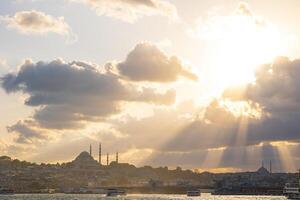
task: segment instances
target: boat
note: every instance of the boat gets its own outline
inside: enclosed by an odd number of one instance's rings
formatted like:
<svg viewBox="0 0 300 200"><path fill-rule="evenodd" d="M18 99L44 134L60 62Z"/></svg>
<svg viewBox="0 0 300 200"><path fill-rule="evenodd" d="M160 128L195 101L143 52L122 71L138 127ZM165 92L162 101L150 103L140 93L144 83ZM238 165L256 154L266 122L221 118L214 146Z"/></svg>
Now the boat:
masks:
<svg viewBox="0 0 300 200"><path fill-rule="evenodd" d="M109 188L108 190L107 188L106 196L109 197L121 196L125 196L126 195L126 191L123 189L113 188Z"/></svg>
<svg viewBox="0 0 300 200"><path fill-rule="evenodd" d="M187 191L187 196L192 197L201 196L201 193L199 189L191 189Z"/></svg>
<svg viewBox="0 0 300 200"><path fill-rule="evenodd" d="M285 196L289 199L298 199L300 200L300 169L299 171L299 182L298 186L293 185L289 184L290 183L285 184L285 186L283 190L283 192L284 196Z"/></svg>
<svg viewBox="0 0 300 200"><path fill-rule="evenodd" d="M300 199L300 190L299 186L297 187L298 186L293 186L288 183L287 183L284 188L283 191L284 196L285 196L289 199Z"/></svg>
<svg viewBox="0 0 300 200"><path fill-rule="evenodd" d="M14 191L12 189L0 188L0 195L13 195L14 193Z"/></svg>

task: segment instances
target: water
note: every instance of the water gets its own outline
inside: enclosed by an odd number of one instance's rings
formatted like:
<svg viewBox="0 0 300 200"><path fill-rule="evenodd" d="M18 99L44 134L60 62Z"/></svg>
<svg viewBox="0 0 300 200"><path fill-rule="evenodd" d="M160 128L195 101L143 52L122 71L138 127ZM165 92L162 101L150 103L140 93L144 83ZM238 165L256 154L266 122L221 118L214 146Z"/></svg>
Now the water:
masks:
<svg viewBox="0 0 300 200"><path fill-rule="evenodd" d="M128 195L124 197L106 197L102 195L90 194L34 194L18 194L14 195L0 195L0 200L103 200L107 199L108 200L112 199L123 200L286 200L286 198L281 196L216 196L208 194L202 194L201 197L188 197L185 195L155 195L151 194L145 195Z"/></svg>

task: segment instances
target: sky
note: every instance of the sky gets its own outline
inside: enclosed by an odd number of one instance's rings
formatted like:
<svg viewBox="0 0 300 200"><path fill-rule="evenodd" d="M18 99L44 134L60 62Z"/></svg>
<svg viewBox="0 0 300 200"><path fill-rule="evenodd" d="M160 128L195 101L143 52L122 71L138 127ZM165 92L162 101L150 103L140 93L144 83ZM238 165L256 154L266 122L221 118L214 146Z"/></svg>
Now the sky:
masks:
<svg viewBox="0 0 300 200"><path fill-rule="evenodd" d="M68 162L92 144L94 158L98 158L98 143L102 143L102 152L109 153L112 161L116 152L119 152L119 161L138 165L164 166L215 172L252 171L260 167L263 160L266 166L272 160L273 171L295 172L300 165L300 96L298 91L300 70L300 28L298 24L300 17L298 0L225 0L26 0L0 0L0 154L39 163Z"/></svg>

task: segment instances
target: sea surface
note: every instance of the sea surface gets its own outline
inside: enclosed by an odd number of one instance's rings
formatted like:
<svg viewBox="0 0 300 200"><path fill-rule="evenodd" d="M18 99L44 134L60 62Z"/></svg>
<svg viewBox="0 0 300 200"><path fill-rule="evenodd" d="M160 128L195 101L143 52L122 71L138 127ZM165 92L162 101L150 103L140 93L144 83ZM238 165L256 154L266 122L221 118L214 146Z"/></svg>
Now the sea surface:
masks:
<svg viewBox="0 0 300 200"><path fill-rule="evenodd" d="M18 194L14 195L0 195L0 200L102 200L106 199L133 200L190 200L246 200L286 200L286 198L281 196L218 196L207 194L202 194L201 197L188 197L185 195L155 195L151 194L147 195L137 194L128 195L124 197L105 197L104 195L90 194Z"/></svg>

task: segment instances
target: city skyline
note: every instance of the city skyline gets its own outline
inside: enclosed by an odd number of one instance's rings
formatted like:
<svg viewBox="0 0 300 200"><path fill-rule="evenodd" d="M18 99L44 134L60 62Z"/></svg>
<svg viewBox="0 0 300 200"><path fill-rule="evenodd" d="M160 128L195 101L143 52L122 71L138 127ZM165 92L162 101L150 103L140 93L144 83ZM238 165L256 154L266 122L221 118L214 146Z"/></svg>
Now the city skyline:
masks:
<svg viewBox="0 0 300 200"><path fill-rule="evenodd" d="M250 1L192 0L145 0L141 1L123 0L4 0L0 2L0 114L0 154L23 160L40 163L68 162L89 145L98 146L100 140L103 146L94 149L93 157L106 163L106 154L110 153L111 161L120 156L120 162L132 163L136 166L164 166L215 172L234 172L255 170L263 161L272 163L272 171L296 172L300 166L300 123L300 104L298 91L300 70L300 28L296 22L300 17L298 10L300 2L296 0L281 1L275 0Z"/></svg>
<svg viewBox="0 0 300 200"><path fill-rule="evenodd" d="M20 160L6 156L0 156L0 160L12 162L17 162L19 163L24 162L30 165L40 166L47 165L53 166L57 165L61 165L63 166L69 163L75 162L79 159L81 164L86 166L82 166L82 170L90 171L87 167L89 165L86 161L86 159L93 161L93 167L107 167L111 165L118 166L118 164L122 165L139 167L142 168L164 168L170 170L182 170L189 171L193 173L198 173L203 174L208 173L215 174L213 173L219 174L217 173L224 174L232 174L247 173L251 172L252 173L256 173L264 175L269 174L269 175L273 174L288 174L284 171L273 171L272 160L269 161L266 167L265 163L266 159L262 159L261 165L256 168L249 171L224 172L220 171L200 171L197 168L193 169L185 169L180 166L173 167L163 166L151 166L147 165L143 166L135 166L134 164L123 161L119 162L119 155L118 151L114 154L116 159L110 159L110 155L113 155L108 152L103 155L106 157L102 158L102 151L100 150L98 152L98 161L93 153L93 149L91 143L88 150L82 150L79 154L75 155L73 159L63 162L51 163L32 163L25 160ZM99 143L99 150L101 147L101 143ZM103 158L106 161L103 162ZM97 163L95 166L95 162Z"/></svg>

